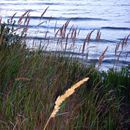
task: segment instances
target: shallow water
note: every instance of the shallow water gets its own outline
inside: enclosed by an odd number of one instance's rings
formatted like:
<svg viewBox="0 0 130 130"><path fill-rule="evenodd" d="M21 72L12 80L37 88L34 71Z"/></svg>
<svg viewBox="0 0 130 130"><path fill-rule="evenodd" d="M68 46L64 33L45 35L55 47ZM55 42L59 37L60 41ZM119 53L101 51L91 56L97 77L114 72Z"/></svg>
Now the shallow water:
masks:
<svg viewBox="0 0 130 130"><path fill-rule="evenodd" d="M18 19L21 14L28 10L31 10L31 21L29 27L30 27L30 31L29 36L34 38L41 39L43 38L43 33L47 30L51 31L50 32L50 36L54 34L55 23L57 28L62 26L67 20L71 20L69 28L73 25L79 29L80 29L80 33L78 37L77 42L78 46L82 46L82 45L87 34L89 32L92 30L99 30L100 28L102 35L101 34L101 39L98 43L93 39L95 39L96 31L94 32L92 36L92 40L90 44L92 46L96 46L95 48L91 48L89 51L89 58L92 59L98 59L99 56L106 47L109 46L105 59L105 64L109 66L110 66L111 61L112 63L114 58L115 60L114 53L114 49L117 42L121 39L122 39L130 33L130 0L76 0L41 0L1 0L0 3L0 15L5 18L4 19L4 20L11 16L16 12L17 12L16 19ZM122 57L120 58L121 64L122 65L130 64L130 40L128 40L128 44L124 52L128 53L127 58ZM46 23L44 23L39 27L37 27L38 24L40 20L40 16L42 13L49 5L49 8L41 21L50 21ZM79 49L75 49L75 51L79 52ZM52 47L53 45L49 47L51 48ZM57 25L56 23L57 20Z"/></svg>

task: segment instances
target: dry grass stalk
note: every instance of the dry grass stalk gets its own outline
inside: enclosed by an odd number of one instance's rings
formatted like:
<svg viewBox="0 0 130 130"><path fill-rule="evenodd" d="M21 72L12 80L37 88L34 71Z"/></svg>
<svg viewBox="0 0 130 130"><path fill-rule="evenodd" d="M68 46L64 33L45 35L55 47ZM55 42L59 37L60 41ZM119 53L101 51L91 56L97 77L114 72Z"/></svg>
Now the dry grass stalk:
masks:
<svg viewBox="0 0 130 130"><path fill-rule="evenodd" d="M68 42L69 36L69 35L68 33L66 37L65 48L65 52L67 49Z"/></svg>
<svg viewBox="0 0 130 130"><path fill-rule="evenodd" d="M116 56L121 44L121 40L119 43L118 42L115 48L115 56Z"/></svg>
<svg viewBox="0 0 130 130"><path fill-rule="evenodd" d="M71 37L72 40L74 36L74 34L75 28L72 28Z"/></svg>
<svg viewBox="0 0 130 130"><path fill-rule="evenodd" d="M59 28L58 30L56 31L56 29L54 29L54 33L55 31L57 32L55 33L55 38L58 36L58 39L57 39L57 46L60 42L61 48L63 48L62 42L63 42L63 40L65 40L65 46L64 46L64 50L66 50L67 49L68 39L69 39L70 32L66 33L67 32L67 28L70 22L70 20L69 20L63 24L62 27ZM56 25L55 25L56 26ZM55 28L56 28L56 27Z"/></svg>
<svg viewBox="0 0 130 130"><path fill-rule="evenodd" d="M43 21L41 22L36 26L39 26L43 24L43 23L47 23L47 21Z"/></svg>
<svg viewBox="0 0 130 130"><path fill-rule="evenodd" d="M97 42L98 41L100 40L101 34L100 30L98 30L96 38Z"/></svg>
<svg viewBox="0 0 130 130"><path fill-rule="evenodd" d="M123 50L125 46L126 47L127 46L129 37L130 37L130 33L127 37L123 38L124 39L120 41L119 44L120 44L118 48L118 49L117 48L116 46L117 51L118 50L121 45L121 49Z"/></svg>
<svg viewBox="0 0 130 130"><path fill-rule="evenodd" d="M42 130L45 130L51 118L57 117L56 116L56 115L58 112L62 103L69 97L74 93L77 88L81 87L82 84L88 81L89 78L88 77L81 80L75 84L67 90L65 92L63 95L59 96L58 97L55 102L55 105L53 110L46 124L45 125L44 129Z"/></svg>
<svg viewBox="0 0 130 130"><path fill-rule="evenodd" d="M82 49L82 53L84 53L86 45L87 44L88 45L90 41L92 33L96 30L93 30L89 33L88 33L84 41Z"/></svg>
<svg viewBox="0 0 130 130"><path fill-rule="evenodd" d="M41 15L41 19L43 17L47 10L48 10L49 6L48 6Z"/></svg>
<svg viewBox="0 0 130 130"><path fill-rule="evenodd" d="M126 46L127 45L130 34L122 40L122 51L125 45Z"/></svg>
<svg viewBox="0 0 130 130"><path fill-rule="evenodd" d="M59 28L55 34L55 38L56 38L60 30Z"/></svg>
<svg viewBox="0 0 130 130"><path fill-rule="evenodd" d="M126 38L124 38L121 43L121 47L123 51L125 44L126 46Z"/></svg>
<svg viewBox="0 0 130 130"><path fill-rule="evenodd" d="M66 31L68 26L70 22L70 20L68 20L62 27L62 34L64 39L66 35Z"/></svg>
<svg viewBox="0 0 130 130"><path fill-rule="evenodd" d="M22 19L25 18L23 17L27 15L25 14L29 15L30 11L29 9L28 11L27 11L23 14L21 16L18 21L19 26L22 22Z"/></svg>
<svg viewBox="0 0 130 130"><path fill-rule="evenodd" d="M128 43L128 40L130 36L130 34L122 40L116 45L115 50L115 56L117 56L117 60L115 61L119 62L119 59L123 51L124 47L126 47ZM126 59L128 55L126 53ZM120 47L121 49L119 52Z"/></svg>
<svg viewBox="0 0 130 130"><path fill-rule="evenodd" d="M64 38L65 36L64 24L60 29L60 34L61 38Z"/></svg>
<svg viewBox="0 0 130 130"><path fill-rule="evenodd" d="M77 35L77 28L73 28L72 30L71 37L73 45L73 47L74 47Z"/></svg>
<svg viewBox="0 0 130 130"><path fill-rule="evenodd" d="M68 21L64 24L63 25L60 30L60 36L63 38L65 38L66 34L66 30L69 24L69 21Z"/></svg>
<svg viewBox="0 0 130 130"><path fill-rule="evenodd" d="M22 27L18 27L11 32L15 32L21 29L22 29Z"/></svg>
<svg viewBox="0 0 130 130"><path fill-rule="evenodd" d="M125 43L128 44L128 40L130 36L130 33L126 38Z"/></svg>
<svg viewBox="0 0 130 130"><path fill-rule="evenodd" d="M119 62L120 57L122 53L122 52L121 50L117 56L117 62Z"/></svg>
<svg viewBox="0 0 130 130"><path fill-rule="evenodd" d="M78 36L80 33L80 29L78 29L78 34L77 32Z"/></svg>
<svg viewBox="0 0 130 130"><path fill-rule="evenodd" d="M42 18L48 9L50 7L48 6L43 12L40 17L40 22L41 20ZM43 25L42 24L48 21L44 21L42 23L41 21L37 26Z"/></svg>
<svg viewBox="0 0 130 130"><path fill-rule="evenodd" d="M26 25L26 23L27 23L30 16L28 13L24 21L24 25Z"/></svg>
<svg viewBox="0 0 130 130"><path fill-rule="evenodd" d="M70 22L70 20L69 20L62 26L61 31L62 29L62 36L64 39L66 35L66 31L68 26Z"/></svg>
<svg viewBox="0 0 130 130"><path fill-rule="evenodd" d="M25 77L19 77L14 80L19 81L21 80L24 81L30 81L30 79Z"/></svg>
<svg viewBox="0 0 130 130"><path fill-rule="evenodd" d="M99 59L98 63L98 67L101 65L103 60L105 56L105 54L108 48L108 45L106 48L100 56Z"/></svg>
<svg viewBox="0 0 130 130"><path fill-rule="evenodd" d="M46 39L49 32L50 31L46 31L45 34L45 39Z"/></svg>
<svg viewBox="0 0 130 130"><path fill-rule="evenodd" d="M74 25L72 25L68 32L70 34L74 27Z"/></svg>
<svg viewBox="0 0 130 130"><path fill-rule="evenodd" d="M30 17L28 15L27 24L26 22L25 32L27 32L29 28Z"/></svg>
<svg viewBox="0 0 130 130"><path fill-rule="evenodd" d="M10 25L13 21L13 20L17 13L13 13L15 14L10 18Z"/></svg>

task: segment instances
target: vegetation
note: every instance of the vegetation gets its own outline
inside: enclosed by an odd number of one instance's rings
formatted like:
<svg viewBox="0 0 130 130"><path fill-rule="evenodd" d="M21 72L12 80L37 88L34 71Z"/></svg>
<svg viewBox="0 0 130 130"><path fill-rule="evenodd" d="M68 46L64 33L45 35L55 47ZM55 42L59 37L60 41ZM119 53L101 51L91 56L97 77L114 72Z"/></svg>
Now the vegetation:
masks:
<svg viewBox="0 0 130 130"><path fill-rule="evenodd" d="M63 94L67 90L74 84L85 77L89 77L88 82L84 83L73 95L60 105L60 110L57 114L48 124L46 128L48 130L126 130L130 129L130 111L129 113L130 105L130 66L126 67L118 71L111 69L107 72L101 72L97 70L94 66L86 66L75 59L71 57L64 57L64 55L51 53L46 53L40 48L34 51L30 51L26 46L24 38L26 38L24 34L26 31L23 32L22 35L17 35L14 30L9 28L7 25L1 24L0 27L0 130L43 130L43 129L53 110L56 100L58 96ZM100 64L104 56L104 52L100 58ZM88 36L90 37L90 33ZM82 51L84 52L84 48Z"/></svg>

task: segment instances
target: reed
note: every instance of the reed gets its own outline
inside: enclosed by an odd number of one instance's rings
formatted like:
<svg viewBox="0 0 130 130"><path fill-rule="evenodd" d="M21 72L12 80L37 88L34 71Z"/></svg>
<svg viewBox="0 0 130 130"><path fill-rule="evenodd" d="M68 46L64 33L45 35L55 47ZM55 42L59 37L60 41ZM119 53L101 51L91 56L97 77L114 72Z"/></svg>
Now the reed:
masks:
<svg viewBox="0 0 130 130"><path fill-rule="evenodd" d="M127 35L126 37L121 40L116 44L115 51L115 57L116 61L115 59L116 66L119 62L119 60L124 51L128 44L128 40L130 35ZM123 58L127 58L128 54L129 53L126 53L126 57Z"/></svg>
<svg viewBox="0 0 130 130"><path fill-rule="evenodd" d="M55 102L55 105L53 110L46 124L45 125L44 129L42 130L45 130L51 118L54 118L58 112L62 103L75 92L76 89L80 87L83 83L87 82L89 78L85 78L81 80L75 84L67 90L65 92L63 95L59 96L58 97Z"/></svg>
<svg viewBox="0 0 130 130"><path fill-rule="evenodd" d="M107 46L100 56L98 62L98 69L99 67L102 63L105 56L106 51L107 53L108 47L109 46Z"/></svg>
<svg viewBox="0 0 130 130"><path fill-rule="evenodd" d="M99 41L101 37L101 33L99 29L97 32L96 39L96 41Z"/></svg>
<svg viewBox="0 0 130 130"><path fill-rule="evenodd" d="M82 53L84 53L86 45L87 44L88 45L90 41L92 33L96 30L93 30L89 33L88 33L84 41L82 49Z"/></svg>
<svg viewBox="0 0 130 130"><path fill-rule="evenodd" d="M120 42L116 44L115 51L115 56L116 56L121 44L121 40Z"/></svg>
<svg viewBox="0 0 130 130"><path fill-rule="evenodd" d="M23 14L21 15L18 21L18 24L21 25L23 18L27 15L28 16L30 12L30 10L28 10Z"/></svg>
<svg viewBox="0 0 130 130"><path fill-rule="evenodd" d="M12 24L13 22L13 20L17 13L13 13L15 14L9 19L9 24Z"/></svg>
<svg viewBox="0 0 130 130"><path fill-rule="evenodd" d="M41 15L41 19L43 17L47 10L48 10L49 6L43 11L43 13Z"/></svg>

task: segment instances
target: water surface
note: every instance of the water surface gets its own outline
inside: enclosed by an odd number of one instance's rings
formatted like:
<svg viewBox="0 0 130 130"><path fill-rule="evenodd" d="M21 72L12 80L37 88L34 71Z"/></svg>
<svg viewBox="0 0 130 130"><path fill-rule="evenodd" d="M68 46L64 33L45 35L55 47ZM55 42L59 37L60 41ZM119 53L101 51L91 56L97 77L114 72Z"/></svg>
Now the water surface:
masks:
<svg viewBox="0 0 130 130"><path fill-rule="evenodd" d="M130 0L75 0L41 0L1 0L0 3L0 15L4 17L5 17L5 19L11 16L16 12L17 12L16 19L18 19L25 11L30 10L31 10L31 21L29 27L30 27L30 31L29 36L34 38L41 39L43 38L43 34L47 29L50 33L50 36L53 35L55 26L58 28L62 26L67 20L71 20L69 28L73 25L79 29L80 33L78 37L77 44L82 46L84 39L88 33L89 32L95 29L95 30L101 30L102 36L101 34L101 39L98 43L94 41L96 33L96 31L94 33L93 32L91 45L97 47L94 49L90 49L90 54L89 58L96 59L98 59L99 56L104 49L108 46L109 46L107 53L106 62L106 64L112 63L114 58L115 60L114 54L114 50L116 43L117 43L126 36L130 33ZM125 51L127 54L127 58L122 57L121 56L120 61L125 65L130 63L130 39L128 42L127 48L126 46ZM40 16L42 13L48 6L50 6L49 7L43 18L43 19L40 20ZM37 27L39 21L50 21L46 23L44 23L39 27ZM74 51L78 51L78 49L76 50ZM56 23L57 20L57 25Z"/></svg>

